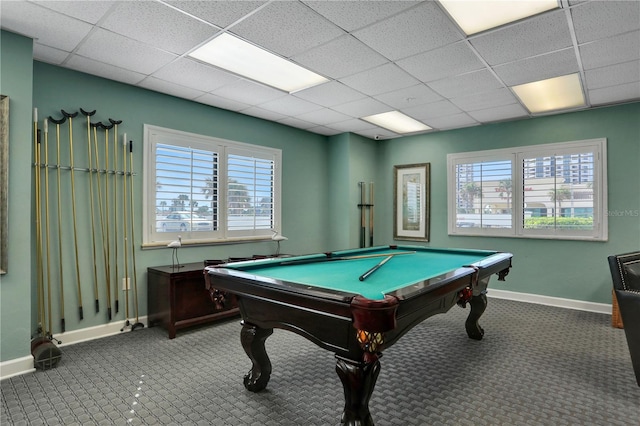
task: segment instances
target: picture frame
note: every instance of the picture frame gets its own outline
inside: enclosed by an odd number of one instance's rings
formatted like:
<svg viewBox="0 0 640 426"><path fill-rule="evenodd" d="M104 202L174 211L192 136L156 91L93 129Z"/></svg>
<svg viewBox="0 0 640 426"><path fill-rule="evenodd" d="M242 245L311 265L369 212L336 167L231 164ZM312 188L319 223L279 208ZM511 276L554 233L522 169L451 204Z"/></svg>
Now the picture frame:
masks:
<svg viewBox="0 0 640 426"><path fill-rule="evenodd" d="M394 240L420 241L425 242L429 241L430 223L430 163L399 165L394 166Z"/></svg>

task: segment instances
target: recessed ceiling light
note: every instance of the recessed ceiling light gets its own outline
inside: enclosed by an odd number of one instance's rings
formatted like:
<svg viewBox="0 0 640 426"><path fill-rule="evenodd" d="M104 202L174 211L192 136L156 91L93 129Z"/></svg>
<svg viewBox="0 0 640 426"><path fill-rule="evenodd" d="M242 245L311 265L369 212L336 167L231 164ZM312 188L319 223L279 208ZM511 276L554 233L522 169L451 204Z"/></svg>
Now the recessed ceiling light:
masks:
<svg viewBox="0 0 640 426"><path fill-rule="evenodd" d="M512 22L550 10L558 8L558 0L440 0L440 2L449 14L466 34L469 35Z"/></svg>
<svg viewBox="0 0 640 426"><path fill-rule="evenodd" d="M187 55L194 58L251 79L290 93L314 86L329 81L326 78L267 51L257 46L226 33L225 32Z"/></svg>
<svg viewBox="0 0 640 426"><path fill-rule="evenodd" d="M362 117L362 119L379 126L400 134L407 133L411 133L421 131L429 130L432 128L416 120L403 114L398 111L391 111L389 112Z"/></svg>
<svg viewBox="0 0 640 426"><path fill-rule="evenodd" d="M579 75L576 73L563 76L524 84L512 87L512 89L531 113L540 113L579 107L585 106L585 101L580 80Z"/></svg>

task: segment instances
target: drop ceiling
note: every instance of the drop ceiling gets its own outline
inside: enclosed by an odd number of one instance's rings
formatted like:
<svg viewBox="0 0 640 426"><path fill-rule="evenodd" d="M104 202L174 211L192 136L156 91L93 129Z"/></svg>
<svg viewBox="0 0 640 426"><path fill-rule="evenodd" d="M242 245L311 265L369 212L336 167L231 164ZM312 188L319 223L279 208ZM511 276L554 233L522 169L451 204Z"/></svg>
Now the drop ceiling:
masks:
<svg viewBox="0 0 640 426"><path fill-rule="evenodd" d="M578 72L589 108L640 100L640 0L560 1L558 9L467 37L436 1L56 1L29 1L1 0L0 23L2 29L34 38L34 59L143 88L326 135L351 132L371 138L383 139L401 136L360 119L368 115L397 110L432 127L430 132L532 117L510 88L515 85ZM223 32L229 33L329 78L329 82L293 93L283 92L194 60L187 54Z"/></svg>

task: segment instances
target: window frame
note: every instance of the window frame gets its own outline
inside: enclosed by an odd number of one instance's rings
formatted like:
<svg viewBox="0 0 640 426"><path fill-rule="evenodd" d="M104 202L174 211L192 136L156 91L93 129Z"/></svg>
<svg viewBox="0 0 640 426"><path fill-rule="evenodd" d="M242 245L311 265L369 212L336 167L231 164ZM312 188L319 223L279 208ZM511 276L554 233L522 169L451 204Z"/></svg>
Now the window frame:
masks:
<svg viewBox="0 0 640 426"><path fill-rule="evenodd" d="M584 140L515 147L510 148L447 154L448 235L545 239L603 241L608 241L607 186L607 138L597 138ZM594 157L593 162L593 230L583 230L552 228L544 229L524 229L525 206L524 208L525 192L524 184L525 177L523 160L531 158L548 157L565 154L578 154L592 151ZM456 166L460 164L469 164L487 161L503 161L508 158L512 163L512 189L511 228L457 227ZM515 188L522 188L517 192Z"/></svg>
<svg viewBox="0 0 640 426"><path fill-rule="evenodd" d="M144 124L143 129L144 148L143 153L143 231L142 247L146 248L161 247L181 236L182 245L208 245L270 240L274 230L281 230L281 185L282 151L278 149L229 140L152 125ZM218 158L218 200L217 217L218 229L213 231L157 232L156 225L156 148L158 144L170 145L217 152ZM229 153L239 153L259 159L273 161L273 200L272 227L248 230L230 231L227 226L228 222L227 208L219 207L227 205L227 190L228 186L227 163Z"/></svg>

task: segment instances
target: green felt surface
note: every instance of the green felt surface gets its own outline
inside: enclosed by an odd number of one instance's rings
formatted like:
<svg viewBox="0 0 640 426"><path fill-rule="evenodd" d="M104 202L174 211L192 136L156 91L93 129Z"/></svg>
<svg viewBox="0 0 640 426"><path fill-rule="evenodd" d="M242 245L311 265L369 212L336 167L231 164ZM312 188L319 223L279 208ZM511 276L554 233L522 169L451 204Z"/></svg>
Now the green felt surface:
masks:
<svg viewBox="0 0 640 426"><path fill-rule="evenodd" d="M332 256L353 256L375 254L392 254L400 252L415 251L415 253L396 255L387 262L364 281L359 280L360 276L383 260L385 256L369 258L297 264L282 264L283 260L265 262L264 265L255 265L250 267L250 272L257 275L317 287L359 294L367 298L375 300L383 299L385 294L421 281L444 274L466 265L479 262L496 253L492 251L432 249L409 246L400 246L396 249L383 248L363 249L334 252ZM284 262L300 259L314 259L314 256L305 256L298 258L288 258ZM241 270L245 269L242 265L230 267Z"/></svg>

